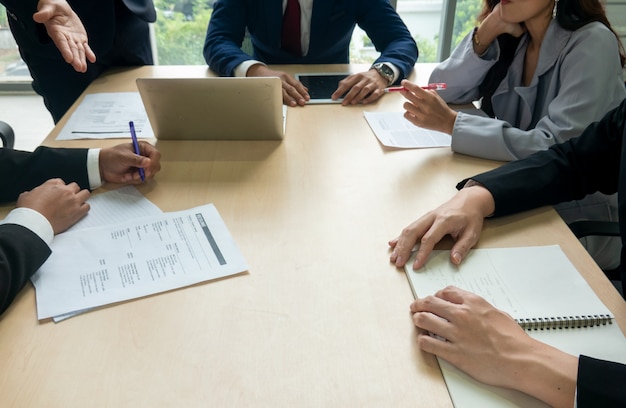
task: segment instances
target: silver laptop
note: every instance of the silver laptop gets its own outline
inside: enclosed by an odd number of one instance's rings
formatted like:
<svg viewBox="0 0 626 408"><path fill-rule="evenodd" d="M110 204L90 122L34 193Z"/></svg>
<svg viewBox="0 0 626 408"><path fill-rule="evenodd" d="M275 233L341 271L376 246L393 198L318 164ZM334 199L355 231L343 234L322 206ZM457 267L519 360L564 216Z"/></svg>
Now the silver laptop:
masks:
<svg viewBox="0 0 626 408"><path fill-rule="evenodd" d="M156 138L162 140L282 140L284 130L281 79L274 77L250 77L242 78L209 77L205 78L137 78L136 83Z"/></svg>

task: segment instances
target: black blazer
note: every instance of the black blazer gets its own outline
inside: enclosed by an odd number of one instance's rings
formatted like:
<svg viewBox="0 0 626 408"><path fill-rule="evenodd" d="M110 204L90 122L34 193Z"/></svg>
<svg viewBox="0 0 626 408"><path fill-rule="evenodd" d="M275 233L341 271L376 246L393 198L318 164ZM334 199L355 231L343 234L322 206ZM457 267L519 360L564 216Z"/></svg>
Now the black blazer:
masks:
<svg viewBox="0 0 626 408"><path fill-rule="evenodd" d="M623 143L626 133L626 99L620 106L606 114L600 121L589 126L581 136L532 155L525 159L508 163L500 168L471 178L481 183L492 193L496 203L495 215L505 215L556 203L580 199L589 193L600 191L607 194L618 192L618 203L622 243L626 242L626 147ZM578 408L626 406L626 365L580 356L578 371L577 398ZM623 243L621 254L622 282L626 284L626 247Z"/></svg>
<svg viewBox="0 0 626 408"><path fill-rule="evenodd" d="M53 149L42 146L31 153L0 148L0 202L6 202L15 201L21 192L28 191L51 178L61 178L66 182L76 182L83 188L89 187L86 165L87 149ZM27 228L13 224L1 224L0 229L0 313L4 312L21 289L49 256L51 252L45 242Z"/></svg>

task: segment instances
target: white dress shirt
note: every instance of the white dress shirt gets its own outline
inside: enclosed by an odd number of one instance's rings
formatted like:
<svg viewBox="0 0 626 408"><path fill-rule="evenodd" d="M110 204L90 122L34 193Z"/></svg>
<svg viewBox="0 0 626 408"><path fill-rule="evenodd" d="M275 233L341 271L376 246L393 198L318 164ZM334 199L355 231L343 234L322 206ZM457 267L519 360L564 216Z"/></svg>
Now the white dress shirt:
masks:
<svg viewBox="0 0 626 408"><path fill-rule="evenodd" d="M49 247L53 239L54 232L50 222L40 213L30 208L20 207L12 210L4 220L0 221L0 225L8 223L21 225L29 229L41 238ZM99 155L100 149L89 149L87 156L87 167L88 177L90 185L90 189L96 189L102 185L102 181L100 176L99 163Z"/></svg>

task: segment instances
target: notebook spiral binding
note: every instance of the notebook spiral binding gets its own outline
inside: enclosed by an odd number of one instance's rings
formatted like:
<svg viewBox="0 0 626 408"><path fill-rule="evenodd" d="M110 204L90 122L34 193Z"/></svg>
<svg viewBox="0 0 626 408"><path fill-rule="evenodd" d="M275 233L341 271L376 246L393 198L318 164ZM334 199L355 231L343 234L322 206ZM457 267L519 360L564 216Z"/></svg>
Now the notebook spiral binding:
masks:
<svg viewBox="0 0 626 408"><path fill-rule="evenodd" d="M518 324L525 330L549 330L564 329L588 327L603 325L612 324L612 315L602 314L600 315L570 316L543 318L515 319Z"/></svg>

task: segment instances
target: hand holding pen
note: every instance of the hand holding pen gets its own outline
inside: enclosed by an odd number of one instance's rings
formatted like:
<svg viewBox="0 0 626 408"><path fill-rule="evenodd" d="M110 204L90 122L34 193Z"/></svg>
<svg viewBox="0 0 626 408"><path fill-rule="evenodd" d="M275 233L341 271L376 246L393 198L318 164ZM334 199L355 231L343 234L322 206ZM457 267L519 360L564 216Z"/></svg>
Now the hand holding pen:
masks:
<svg viewBox="0 0 626 408"><path fill-rule="evenodd" d="M137 144L140 151L139 155L135 153L136 151L133 143L124 143L111 147L101 149L99 155L99 167L102 182L106 182L126 184L140 184L142 181L138 169L142 169L146 181L152 179L161 167L160 162L161 154L154 146L147 142L142 141Z"/></svg>
<svg viewBox="0 0 626 408"><path fill-rule="evenodd" d="M438 92L432 92L423 89L425 88L407 80L403 80L400 85L406 90L401 92L402 96L406 99L402 107L406 110L404 117L416 126L427 129L438 131L452 135L457 116L457 112L449 107L447 103ZM437 86L437 84L433 84L433 88L446 89Z"/></svg>

